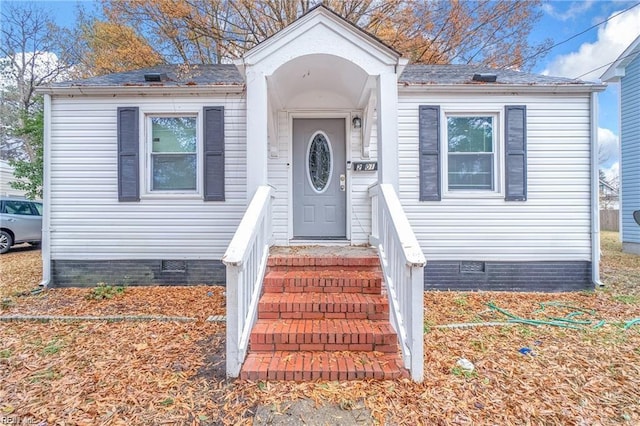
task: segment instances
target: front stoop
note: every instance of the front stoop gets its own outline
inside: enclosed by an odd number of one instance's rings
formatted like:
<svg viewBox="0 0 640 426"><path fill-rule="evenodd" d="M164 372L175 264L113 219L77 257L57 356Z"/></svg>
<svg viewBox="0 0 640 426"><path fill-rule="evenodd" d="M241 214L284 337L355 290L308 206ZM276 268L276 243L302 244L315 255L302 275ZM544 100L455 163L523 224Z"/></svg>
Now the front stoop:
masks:
<svg viewBox="0 0 640 426"><path fill-rule="evenodd" d="M382 275L378 258L373 250L361 248L275 248L268 260L268 270L264 280L263 293L258 306L258 318L250 336L249 351L239 377L249 380L292 380L297 381L314 380L395 379L409 375L402 366L397 336L389 321L389 305L386 297L382 292Z"/></svg>

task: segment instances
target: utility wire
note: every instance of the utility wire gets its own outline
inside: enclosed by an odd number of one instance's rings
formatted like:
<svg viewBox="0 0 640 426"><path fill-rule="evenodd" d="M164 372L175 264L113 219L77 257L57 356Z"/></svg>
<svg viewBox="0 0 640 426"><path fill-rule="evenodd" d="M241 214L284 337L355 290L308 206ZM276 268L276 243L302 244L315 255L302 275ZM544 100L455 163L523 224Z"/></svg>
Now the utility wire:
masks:
<svg viewBox="0 0 640 426"><path fill-rule="evenodd" d="M537 52L534 54L524 58L523 63L568 42L573 39L578 37L593 29L630 10L636 7L640 6L640 1L631 6L619 12L600 22L595 24L588 28L564 40L554 44Z"/></svg>
<svg viewBox="0 0 640 426"><path fill-rule="evenodd" d="M575 80L579 79L584 76L589 74L602 68L609 66L613 64L619 60L622 60L632 56L640 54L638 52L634 52L627 55L620 57L613 61L600 66L596 68L590 70L574 78Z"/></svg>

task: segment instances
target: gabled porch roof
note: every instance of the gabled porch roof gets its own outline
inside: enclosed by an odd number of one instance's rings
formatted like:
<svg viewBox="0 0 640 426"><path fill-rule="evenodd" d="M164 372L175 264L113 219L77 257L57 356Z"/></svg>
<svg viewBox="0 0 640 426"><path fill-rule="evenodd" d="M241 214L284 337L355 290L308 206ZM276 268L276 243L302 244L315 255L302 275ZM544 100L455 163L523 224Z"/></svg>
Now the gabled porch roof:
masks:
<svg viewBox="0 0 640 426"><path fill-rule="evenodd" d="M374 57L388 65L406 65L407 59L401 59L400 53L374 36L348 21L321 3L289 25L251 49L241 58L235 61L241 73L244 74L244 67L254 65L263 61L268 61L276 67L264 73L269 75L281 64L286 62L286 58L274 58L274 52L286 51L291 59L298 56L314 54L331 54L351 59L355 63L366 69L363 64L367 62L364 57L354 56L354 49L369 55L370 59ZM397 74L401 73L402 69L395 69ZM329 32L321 31L328 28Z"/></svg>

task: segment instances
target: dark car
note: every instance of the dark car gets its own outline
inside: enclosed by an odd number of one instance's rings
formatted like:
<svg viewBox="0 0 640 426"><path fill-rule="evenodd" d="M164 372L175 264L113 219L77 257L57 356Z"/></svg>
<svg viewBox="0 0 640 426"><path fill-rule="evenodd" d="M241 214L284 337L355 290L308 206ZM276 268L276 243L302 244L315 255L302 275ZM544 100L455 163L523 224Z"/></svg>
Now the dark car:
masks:
<svg viewBox="0 0 640 426"><path fill-rule="evenodd" d="M40 245L42 232L42 214L43 208L41 202L28 200L23 198L8 197L4 198L0 198L0 254L4 254L14 245L26 242L36 246Z"/></svg>

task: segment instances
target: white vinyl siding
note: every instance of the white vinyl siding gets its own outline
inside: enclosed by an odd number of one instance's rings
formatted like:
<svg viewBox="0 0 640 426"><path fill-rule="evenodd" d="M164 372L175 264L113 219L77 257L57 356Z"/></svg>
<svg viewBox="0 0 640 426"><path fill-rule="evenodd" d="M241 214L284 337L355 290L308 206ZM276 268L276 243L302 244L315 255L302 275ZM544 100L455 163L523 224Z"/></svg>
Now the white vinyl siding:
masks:
<svg viewBox="0 0 640 426"><path fill-rule="evenodd" d="M620 134L621 144L621 160L620 164L621 184L621 216L622 228L621 235L623 243L633 243L640 244L640 226L633 220L633 211L640 210L640 57L638 57L625 68L625 76L621 80L621 130Z"/></svg>
<svg viewBox="0 0 640 426"><path fill-rule="evenodd" d="M77 260L122 259L221 259L246 208L245 100L239 95L229 95L225 97L82 97L53 97L51 116L51 204L51 255L54 260L73 259ZM121 106L135 106L140 108L141 121L147 114L200 114L204 106L225 106L225 202L204 202L201 195L191 194L164 195L143 197L140 202L118 202L117 178L117 109ZM144 163L141 163L141 180L145 177ZM141 150L144 150L144 135L141 134ZM139 124L144 130L144 121Z"/></svg>
<svg viewBox="0 0 640 426"><path fill-rule="evenodd" d="M272 217L272 227L274 240L276 245L288 245L289 237L289 201L290 197L289 176L292 170L290 166L291 162L290 144L291 132L288 113L285 111L278 111L277 116L277 135L269 135L277 138L277 148L272 150L274 155L269 155L268 164L268 183L275 188L274 195Z"/></svg>
<svg viewBox="0 0 640 426"><path fill-rule="evenodd" d="M368 244L371 231L371 202L369 196L368 188L377 182L377 171L353 171L353 167L346 172L351 181L351 238L352 244ZM377 154L377 131L375 123L371 130L371 138L369 148L369 158L362 158L362 146L361 142L363 129L352 129L351 136L351 163L359 161L378 161Z"/></svg>
<svg viewBox="0 0 640 426"><path fill-rule="evenodd" d="M511 95L427 93L423 95L401 91L399 97L399 195L405 211L428 260L529 261L561 261L576 260L589 261L591 257L590 216L590 120L589 95ZM443 111L461 109L469 111L503 110L505 105L527 105L528 199L522 202L509 202L501 198L486 198L481 195L456 198L446 197L439 201L419 201L418 138L418 110L420 105L439 105Z"/></svg>
<svg viewBox="0 0 640 426"><path fill-rule="evenodd" d="M12 188L10 184L14 179L13 169L6 160L0 160L0 195L7 196L20 196L24 195L24 191Z"/></svg>
<svg viewBox="0 0 640 426"><path fill-rule="evenodd" d="M53 97L51 135L51 259L221 259L246 207L245 99L237 94L219 98L189 97L164 98L142 97ZM503 95L409 94L400 90L399 101L399 196L428 260L536 261L590 260L590 132L589 95ZM501 198L447 198L437 202L418 202L418 105L439 105L444 109L502 110L505 105L527 105L528 200L524 202L506 202ZM204 202L201 195L143 196L140 202L118 203L117 172L116 110L120 106L138 106L142 121L147 114L199 114L203 107L217 105L225 107L225 202ZM268 158L268 182L275 187L273 218L274 241L278 244L289 244L290 118L288 111L279 111L277 115L277 155ZM370 200L366 189L377 180L376 172L355 172L349 169L347 176L351 240L353 244L367 243L371 228ZM375 140L371 141L371 159L361 158L361 131L352 130L348 142L349 161L376 160Z"/></svg>

